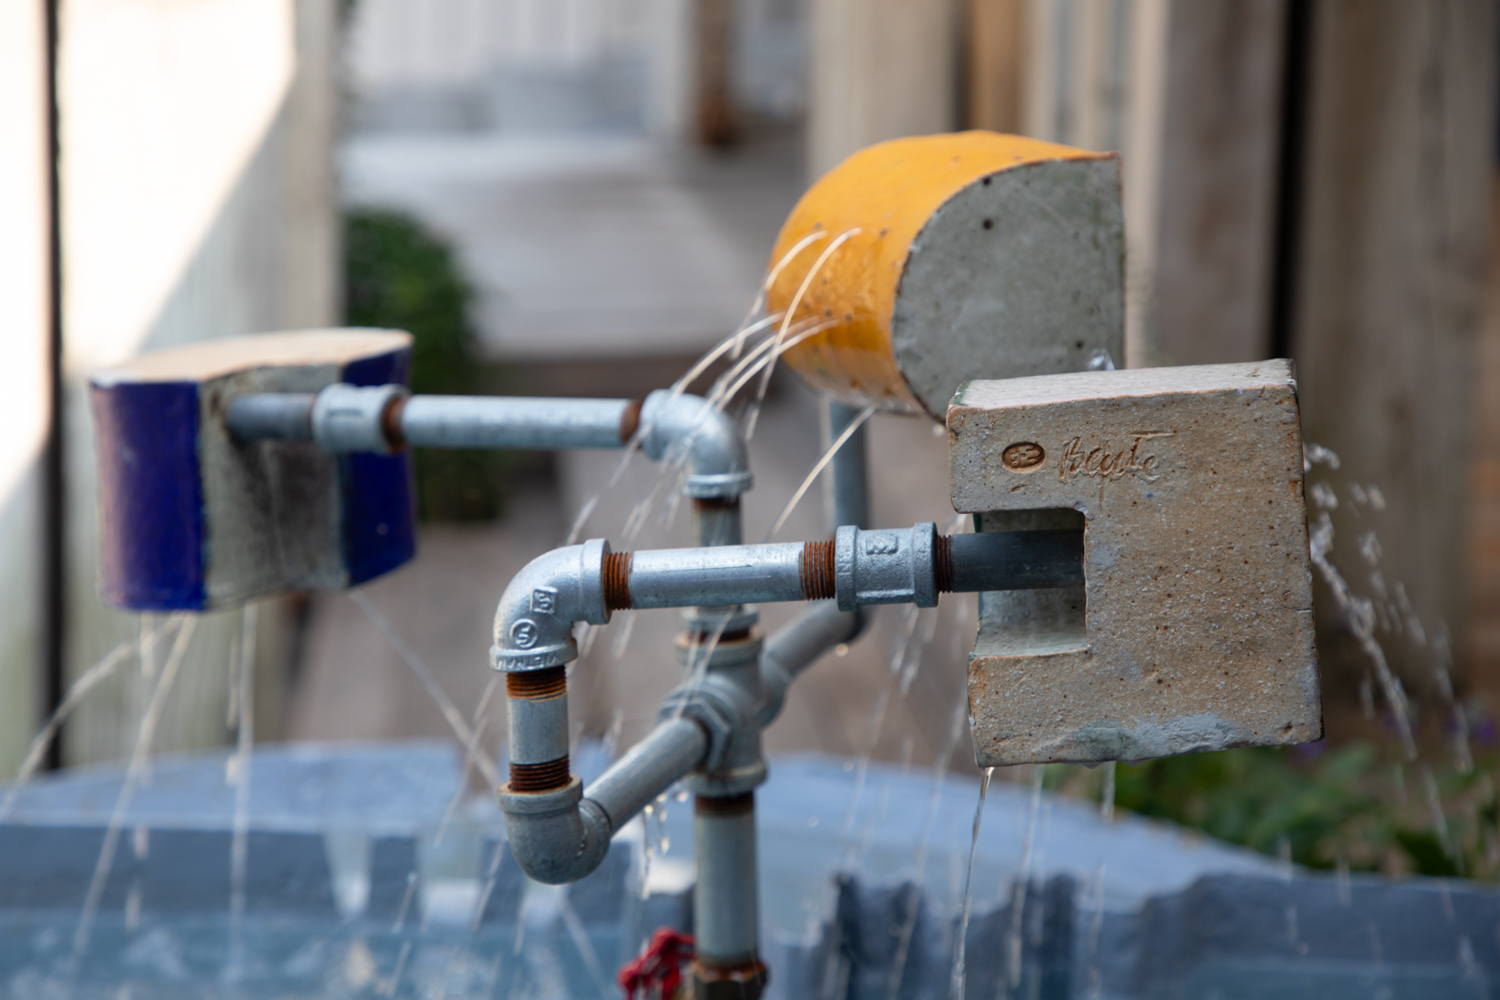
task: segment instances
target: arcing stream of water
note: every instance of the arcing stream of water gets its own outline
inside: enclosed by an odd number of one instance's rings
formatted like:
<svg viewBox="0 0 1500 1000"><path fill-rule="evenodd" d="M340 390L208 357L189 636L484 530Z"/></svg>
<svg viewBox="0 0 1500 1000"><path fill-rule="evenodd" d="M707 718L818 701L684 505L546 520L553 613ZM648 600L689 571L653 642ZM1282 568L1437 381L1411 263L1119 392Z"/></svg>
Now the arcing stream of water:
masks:
<svg viewBox="0 0 1500 1000"><path fill-rule="evenodd" d="M147 706L141 720L136 744L106 830L104 840L88 890L73 940L73 963L75 970L81 961L88 943L91 928L113 860L125 817L138 783L149 764L151 747L165 704L197 624L196 617L188 617L181 626L163 669L157 677Z"/></svg>

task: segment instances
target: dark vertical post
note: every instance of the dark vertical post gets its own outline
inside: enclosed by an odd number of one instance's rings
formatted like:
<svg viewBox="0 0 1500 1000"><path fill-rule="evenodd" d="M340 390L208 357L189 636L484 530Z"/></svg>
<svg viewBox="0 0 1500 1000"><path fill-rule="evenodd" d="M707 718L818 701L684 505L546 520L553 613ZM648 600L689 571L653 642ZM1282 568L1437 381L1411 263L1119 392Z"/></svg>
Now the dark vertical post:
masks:
<svg viewBox="0 0 1500 1000"><path fill-rule="evenodd" d="M1289 358L1292 352L1299 236L1302 213L1302 174L1305 158L1314 0L1289 0L1285 25L1285 48L1281 102L1281 131L1277 170L1277 195L1273 257L1269 341L1271 358Z"/></svg>
<svg viewBox="0 0 1500 1000"><path fill-rule="evenodd" d="M58 93L58 0L43 0L45 29L46 117L48 212L48 395L47 429L42 454L41 515L41 669L44 719L57 710L63 698L65 674L65 505L62 358L63 341L61 224L59 159L60 149ZM59 729L47 751L46 768L59 769L63 763L62 733Z"/></svg>
<svg viewBox="0 0 1500 1000"><path fill-rule="evenodd" d="M696 59L696 120L698 141L705 146L721 147L733 144L739 138L739 125L733 90L735 20L737 5L733 0L697 0L694 6L695 20L693 29Z"/></svg>

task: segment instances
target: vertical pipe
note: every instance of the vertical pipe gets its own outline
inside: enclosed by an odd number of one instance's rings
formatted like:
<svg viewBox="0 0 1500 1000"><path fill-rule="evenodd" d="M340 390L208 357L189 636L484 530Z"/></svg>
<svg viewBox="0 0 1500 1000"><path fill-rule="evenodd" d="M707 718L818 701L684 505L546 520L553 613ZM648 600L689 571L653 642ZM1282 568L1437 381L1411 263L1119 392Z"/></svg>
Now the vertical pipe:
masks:
<svg viewBox="0 0 1500 1000"><path fill-rule="evenodd" d="M565 667L558 666L538 670L506 673L510 791L517 793L538 793L566 787L571 779L569 768L569 733Z"/></svg>
<svg viewBox="0 0 1500 1000"><path fill-rule="evenodd" d="M699 547L706 547L743 544L740 497L727 497L699 498L693 500L693 513L695 544Z"/></svg>
<svg viewBox="0 0 1500 1000"><path fill-rule="evenodd" d="M694 895L695 942L694 995L697 1000L708 1000L721 996L757 1000L766 982L766 971L758 956L758 891L754 792L723 797L697 796L695 808L695 834L698 872Z"/></svg>
<svg viewBox="0 0 1500 1000"><path fill-rule="evenodd" d="M49 382L48 423L42 458L41 591L43 645L41 663L44 720L50 717L63 702L65 673L65 506L62 359L63 342L62 265L59 156L58 53L59 37L57 0L43 0L45 25L46 121L48 165L48 257L49 287L48 374ZM63 764L63 731L59 729L47 750L45 767L58 770Z"/></svg>
<svg viewBox="0 0 1500 1000"><path fill-rule="evenodd" d="M868 529L869 523L867 480L867 444L866 425L854 432L832 459L825 497L831 533L845 524ZM823 446L825 451L863 411L825 397L823 409Z"/></svg>

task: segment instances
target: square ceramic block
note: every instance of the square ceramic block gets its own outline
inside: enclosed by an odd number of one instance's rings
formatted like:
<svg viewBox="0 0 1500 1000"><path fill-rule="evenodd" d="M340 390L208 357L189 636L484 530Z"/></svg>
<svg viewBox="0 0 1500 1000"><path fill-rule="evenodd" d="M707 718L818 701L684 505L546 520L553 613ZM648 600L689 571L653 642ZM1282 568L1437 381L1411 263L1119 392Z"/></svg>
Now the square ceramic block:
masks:
<svg viewBox="0 0 1500 1000"><path fill-rule="evenodd" d="M123 365L94 373L90 381L100 513L100 591L113 607L139 611L208 610L233 607L259 596L291 590L340 589L368 581L409 561L415 552L415 524L410 453L329 455L309 441L235 441L224 424L228 403L236 394L259 392L314 393L335 382L375 386L407 381L411 336L399 331L351 329L277 333L203 342L144 354Z"/></svg>
<svg viewBox="0 0 1500 1000"><path fill-rule="evenodd" d="M1039 762L1142 760L1194 751L1312 741L1321 737L1321 708L1315 651L1300 428L1295 383L1288 361L1081 373L965 383L947 410L954 509L977 514L981 531L1080 526L1085 532L1085 584L1072 589L981 594L980 630L969 666L970 711L977 763L984 766Z"/></svg>

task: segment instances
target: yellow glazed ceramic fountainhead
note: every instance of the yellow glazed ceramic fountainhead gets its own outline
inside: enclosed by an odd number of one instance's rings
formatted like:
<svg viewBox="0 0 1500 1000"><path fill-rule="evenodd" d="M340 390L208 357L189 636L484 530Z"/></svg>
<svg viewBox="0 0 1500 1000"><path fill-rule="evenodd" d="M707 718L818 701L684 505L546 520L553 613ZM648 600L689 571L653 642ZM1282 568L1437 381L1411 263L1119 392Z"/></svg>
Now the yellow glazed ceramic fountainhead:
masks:
<svg viewBox="0 0 1500 1000"><path fill-rule="evenodd" d="M856 406L878 401L886 409L925 413L940 421L961 382L1084 370L1099 350L1122 364L1124 312L1124 241L1117 157L1022 137L972 131L895 140L860 150L818 181L799 201L779 234L769 265L767 302L771 312L791 311L784 328L786 362L816 389Z"/></svg>

